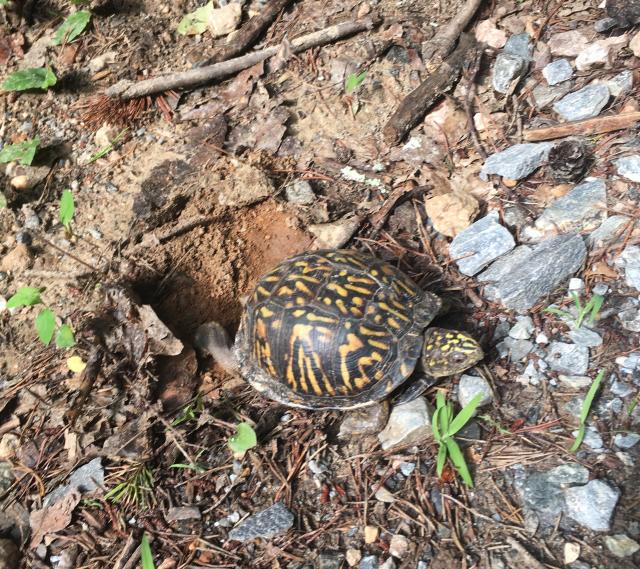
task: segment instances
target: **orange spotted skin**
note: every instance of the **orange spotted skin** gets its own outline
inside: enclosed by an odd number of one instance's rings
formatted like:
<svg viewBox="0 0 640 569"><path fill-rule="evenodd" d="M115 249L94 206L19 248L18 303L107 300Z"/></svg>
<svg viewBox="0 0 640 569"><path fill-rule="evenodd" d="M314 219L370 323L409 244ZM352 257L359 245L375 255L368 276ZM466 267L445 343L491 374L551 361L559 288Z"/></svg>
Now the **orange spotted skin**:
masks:
<svg viewBox="0 0 640 569"><path fill-rule="evenodd" d="M384 398L412 373L421 354L424 330L440 308L440 300L434 295L424 292L406 275L389 264L358 252L347 250L308 252L286 260L261 278L246 306L235 346L235 352L243 376L266 396L290 405L309 408L350 408L368 404Z"/></svg>

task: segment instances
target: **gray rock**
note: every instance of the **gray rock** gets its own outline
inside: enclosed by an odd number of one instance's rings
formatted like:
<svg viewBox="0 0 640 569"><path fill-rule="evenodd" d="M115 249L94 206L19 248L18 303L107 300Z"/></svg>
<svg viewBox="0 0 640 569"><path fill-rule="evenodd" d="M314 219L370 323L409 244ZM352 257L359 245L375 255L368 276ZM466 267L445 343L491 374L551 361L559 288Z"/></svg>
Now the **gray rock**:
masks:
<svg viewBox="0 0 640 569"><path fill-rule="evenodd" d="M640 307L631 307L626 309L619 312L618 317L623 328L630 331L635 332L640 332Z"/></svg>
<svg viewBox="0 0 640 569"><path fill-rule="evenodd" d="M616 20L613 18L606 17L598 20L594 23L594 30L599 33L603 33L608 31L616 26Z"/></svg>
<svg viewBox="0 0 640 569"><path fill-rule="evenodd" d="M381 402L345 413L344 417L340 426L339 434L339 438L347 438L358 437L377 434L383 429L387 422L389 415L389 407L387 402Z"/></svg>
<svg viewBox="0 0 640 569"><path fill-rule="evenodd" d="M548 84L548 85L552 86L567 80L573 76L573 68L567 59L558 59L548 64L543 68L542 73Z"/></svg>
<svg viewBox="0 0 640 569"><path fill-rule="evenodd" d="M615 262L616 266L624 268L625 272L625 281L627 285L633 287L638 290L640 290L640 246L636 245L628 245L622 252Z"/></svg>
<svg viewBox="0 0 640 569"><path fill-rule="evenodd" d="M637 444L640 440L640 434L636 433L624 433L626 434L619 433L614 436L613 442L617 447L625 450L631 448Z"/></svg>
<svg viewBox="0 0 640 569"><path fill-rule="evenodd" d="M391 537L389 545L389 551L390 555L399 559L402 559L406 557L409 551L410 544L408 539L402 535L396 534Z"/></svg>
<svg viewBox="0 0 640 569"><path fill-rule="evenodd" d="M568 289L570 291L582 291L584 288L584 280L580 278L574 277L569 280Z"/></svg>
<svg viewBox="0 0 640 569"><path fill-rule="evenodd" d="M621 356L616 358L616 362L621 369L622 373L628 373L630 374L637 370L640 370L640 352L634 352L625 356Z"/></svg>
<svg viewBox="0 0 640 569"><path fill-rule="evenodd" d="M606 216L606 185L604 179L590 178L571 190L564 196L554 201L540 216L535 223L536 228L544 232L564 233L571 231L584 231L596 229L600 225L600 221Z"/></svg>
<svg viewBox="0 0 640 569"><path fill-rule="evenodd" d="M492 389L488 382L482 377L464 374L463 374L460 379L458 387L458 400L461 407L465 407L478 394L482 395L478 407L490 404L493 399Z"/></svg>
<svg viewBox="0 0 640 569"><path fill-rule="evenodd" d="M503 94L508 93L513 82L518 80L526 71L528 64L526 60L519 56L506 53L499 53L496 58L493 70L492 83L494 90Z"/></svg>
<svg viewBox="0 0 640 569"><path fill-rule="evenodd" d="M70 475L69 480L66 484L59 486L45 497L43 501L44 506L54 503L71 492L77 490L82 494L88 494L104 487L104 469L101 462L102 458L95 458L77 469Z"/></svg>
<svg viewBox="0 0 640 569"><path fill-rule="evenodd" d="M587 242L590 247L601 247L613 243L621 236L623 228L629 221L628 217L621 215L614 215L604 220L600 226L587 237Z"/></svg>
<svg viewBox="0 0 640 569"><path fill-rule="evenodd" d="M608 102L610 97L610 92L608 86L604 84L594 84L586 86L579 90L567 95L553 105L553 109L564 119L568 121L573 121L596 117Z"/></svg>
<svg viewBox="0 0 640 569"><path fill-rule="evenodd" d="M258 538L268 539L275 536L285 533L294 524L294 515L282 502L277 502L270 507L260 512L249 517L229 532L229 539L240 541L248 541Z"/></svg>
<svg viewBox="0 0 640 569"><path fill-rule="evenodd" d="M594 450L601 450L603 447L603 440L596 428L591 426L587 426L585 430L584 435L583 444ZM578 436L579 431L577 429L571 433L574 437Z"/></svg>
<svg viewBox="0 0 640 569"><path fill-rule="evenodd" d="M532 250L528 245L520 245L497 260L486 270L477 277L480 281L489 281L485 286L484 293L487 299L491 301L497 301L499 297L498 283L510 273L513 267L526 258L531 254ZM495 336L495 339L499 339L508 335L509 326L507 322L500 322L496 330L496 334L504 324L504 334ZM483 275L488 275L488 278L483 278Z"/></svg>
<svg viewBox="0 0 640 569"><path fill-rule="evenodd" d="M571 375L584 375L588 369L589 359L589 348L561 342L552 342L549 347L548 354L546 360L552 370Z"/></svg>
<svg viewBox="0 0 640 569"><path fill-rule="evenodd" d="M201 519L201 512L197 506L184 506L180 507L172 507L168 508L165 518L168 522L171 522L185 520Z"/></svg>
<svg viewBox="0 0 640 569"><path fill-rule="evenodd" d="M314 203L315 199L315 195L309 182L305 180L295 180L294 182L286 186L285 191L285 195L288 202L298 205L310 205Z"/></svg>
<svg viewBox="0 0 640 569"><path fill-rule="evenodd" d="M595 295L604 296L608 293L609 289L608 285L605 283L596 283L592 288L592 293Z"/></svg>
<svg viewBox="0 0 640 569"><path fill-rule="evenodd" d="M604 542L607 548L614 555L621 558L631 556L640 550L640 545L634 540L624 534L617 534L604 537Z"/></svg>
<svg viewBox="0 0 640 569"><path fill-rule="evenodd" d="M503 214L503 219L506 225L510 227L520 227L526 224L528 219L528 215L526 210L522 206L516 205L504 207Z"/></svg>
<svg viewBox="0 0 640 569"><path fill-rule="evenodd" d="M342 567L343 561L345 557L341 552L335 551L322 551L318 556L317 569L339 569Z"/></svg>
<svg viewBox="0 0 640 569"><path fill-rule="evenodd" d="M576 30L572 30L552 35L548 43L550 51L553 55L559 56L574 57L580 54L585 49L589 42L589 40L580 32Z"/></svg>
<svg viewBox="0 0 640 569"><path fill-rule="evenodd" d="M630 180L636 182L640 182L640 154L634 154L619 158L614 161L617 174Z"/></svg>
<svg viewBox="0 0 640 569"><path fill-rule="evenodd" d="M507 336L503 341L496 345L496 348L500 357L508 357L511 361L516 362L522 361L533 349L534 345L530 340L518 340Z"/></svg>
<svg viewBox="0 0 640 569"><path fill-rule="evenodd" d="M566 504L566 513L571 519L593 531L609 531L613 512L620 496L620 491L615 487L601 480L593 480L583 486L568 488L564 493Z"/></svg>
<svg viewBox="0 0 640 569"><path fill-rule="evenodd" d="M587 376L577 375L571 375L559 374L558 379L564 386L570 389L577 390L581 390L590 386L592 382L591 378Z"/></svg>
<svg viewBox="0 0 640 569"><path fill-rule="evenodd" d="M576 345L589 348L590 347L594 347L602 345L603 341L601 336L596 332L583 327L570 330L568 334L570 338Z"/></svg>
<svg viewBox="0 0 640 569"><path fill-rule="evenodd" d="M569 81L566 81L553 86L549 86L542 83L538 84L532 88L531 93L533 104L538 111L544 109L553 103L559 100L570 92L573 87L573 82Z"/></svg>
<svg viewBox="0 0 640 569"><path fill-rule="evenodd" d="M610 388L610 390L615 396L624 398L633 393L635 393L636 389L628 383L620 380L613 373L612 378L612 382Z"/></svg>
<svg viewBox="0 0 640 569"><path fill-rule="evenodd" d="M488 157L483 166L480 173L480 178L486 181L491 174L496 174L514 180L518 180L526 177L538 168L541 164L547 160L548 154L554 143L548 142L542 142L540 143L527 143L514 145L501 152L499 152Z"/></svg>
<svg viewBox="0 0 640 569"><path fill-rule="evenodd" d="M0 538L0 569L18 569L20 558L20 552L18 547L12 540Z"/></svg>
<svg viewBox="0 0 640 569"><path fill-rule="evenodd" d="M527 61L531 61L533 57L533 46L531 42L531 39L528 33L518 33L520 34L515 34L509 37L505 45L502 50L503 53L519 56L520 57Z"/></svg>
<svg viewBox="0 0 640 569"><path fill-rule="evenodd" d="M515 247L515 242L510 232L504 227L498 223L498 212L492 212L475 222L455 236L450 245L450 256L454 259L458 259L456 262L461 273L471 276L476 274L491 262Z"/></svg>
<svg viewBox="0 0 640 569"><path fill-rule="evenodd" d="M625 70L605 82L610 92L613 97L619 97L628 93L633 89L633 74L631 70Z"/></svg>
<svg viewBox="0 0 640 569"><path fill-rule="evenodd" d="M416 464L412 462L401 462L399 466L399 468L401 472L405 477L409 477L413 472L415 470Z"/></svg>
<svg viewBox="0 0 640 569"><path fill-rule="evenodd" d="M507 260L500 259L477 277L481 281L495 281L489 286L485 287L485 294L488 299L501 302L505 307L516 310L525 310L531 308L542 298L554 290L574 273L583 263L586 257L586 247L581 236L573 234L566 234L544 240L533 249L515 249Z"/></svg>
<svg viewBox="0 0 640 569"><path fill-rule="evenodd" d="M431 424L431 417L433 413L433 408L424 397L418 397L417 399L394 407L389 417L389 420L384 430L378 434L378 438L384 451L392 447L427 440L432 437Z"/></svg>
<svg viewBox="0 0 640 569"><path fill-rule="evenodd" d="M379 561L377 556L373 555L369 555L362 558L358 566L361 569L379 569Z"/></svg>
<svg viewBox="0 0 640 569"><path fill-rule="evenodd" d="M509 337L513 338L517 340L526 340L530 339L532 335L535 328L532 318L528 316L518 316L516 324L509 330Z"/></svg>

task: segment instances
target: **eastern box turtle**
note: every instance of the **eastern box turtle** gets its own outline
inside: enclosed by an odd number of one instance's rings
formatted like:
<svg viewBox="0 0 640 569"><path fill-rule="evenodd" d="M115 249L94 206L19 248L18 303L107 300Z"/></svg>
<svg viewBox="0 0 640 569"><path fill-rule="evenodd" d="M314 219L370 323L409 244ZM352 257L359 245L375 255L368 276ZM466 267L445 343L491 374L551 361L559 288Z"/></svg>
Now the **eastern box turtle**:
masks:
<svg viewBox="0 0 640 569"><path fill-rule="evenodd" d="M405 274L388 263L353 250L328 250L301 254L284 261L262 277L245 305L239 330L232 350L223 328L215 323L205 325L195 340L225 367L234 368L255 388L265 396L288 405L314 409L325 408L344 409L360 407L384 399L411 376L418 365L418 377L401 398L405 401L415 398L437 378L462 372L482 359L483 353L477 342L464 333L440 328L426 328L442 307L437 295L422 290Z"/></svg>

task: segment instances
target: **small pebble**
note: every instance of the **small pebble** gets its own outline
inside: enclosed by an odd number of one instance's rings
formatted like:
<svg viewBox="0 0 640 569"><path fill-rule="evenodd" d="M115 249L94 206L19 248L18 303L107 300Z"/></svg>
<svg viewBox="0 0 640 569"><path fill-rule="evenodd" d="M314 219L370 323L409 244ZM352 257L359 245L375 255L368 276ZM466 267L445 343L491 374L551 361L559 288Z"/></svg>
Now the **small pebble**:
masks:
<svg viewBox="0 0 640 569"><path fill-rule="evenodd" d="M347 563L350 567L356 566L360 561L362 557L360 550L351 548L346 551L346 555L345 555Z"/></svg>
<svg viewBox="0 0 640 569"><path fill-rule="evenodd" d="M407 555L409 548L409 541L406 537L402 535L397 534L392 536L389 546L389 553L393 556L397 558L402 559Z"/></svg>
<svg viewBox="0 0 640 569"><path fill-rule="evenodd" d="M366 544L370 544L375 543L378 538L379 532L379 527L367 525L364 529L364 540Z"/></svg>

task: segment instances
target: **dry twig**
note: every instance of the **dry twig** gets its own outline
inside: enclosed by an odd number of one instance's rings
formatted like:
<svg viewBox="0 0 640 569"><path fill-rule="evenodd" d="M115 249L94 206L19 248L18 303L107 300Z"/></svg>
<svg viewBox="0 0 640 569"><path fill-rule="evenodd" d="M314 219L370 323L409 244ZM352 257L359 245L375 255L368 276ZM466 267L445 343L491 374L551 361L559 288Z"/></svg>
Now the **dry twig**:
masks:
<svg viewBox="0 0 640 569"><path fill-rule="evenodd" d="M423 51L423 55L427 60L434 56L445 57L449 54L455 43L472 18L482 2L482 0L467 0L465 4L456 14L452 19L433 39Z"/></svg>
<svg viewBox="0 0 640 569"><path fill-rule="evenodd" d="M640 121L640 112L632 112L630 113L625 113L614 116L606 116L561 124L552 126L529 130L523 133L524 140L531 142L542 141L577 135L588 136L606 133L627 128Z"/></svg>

